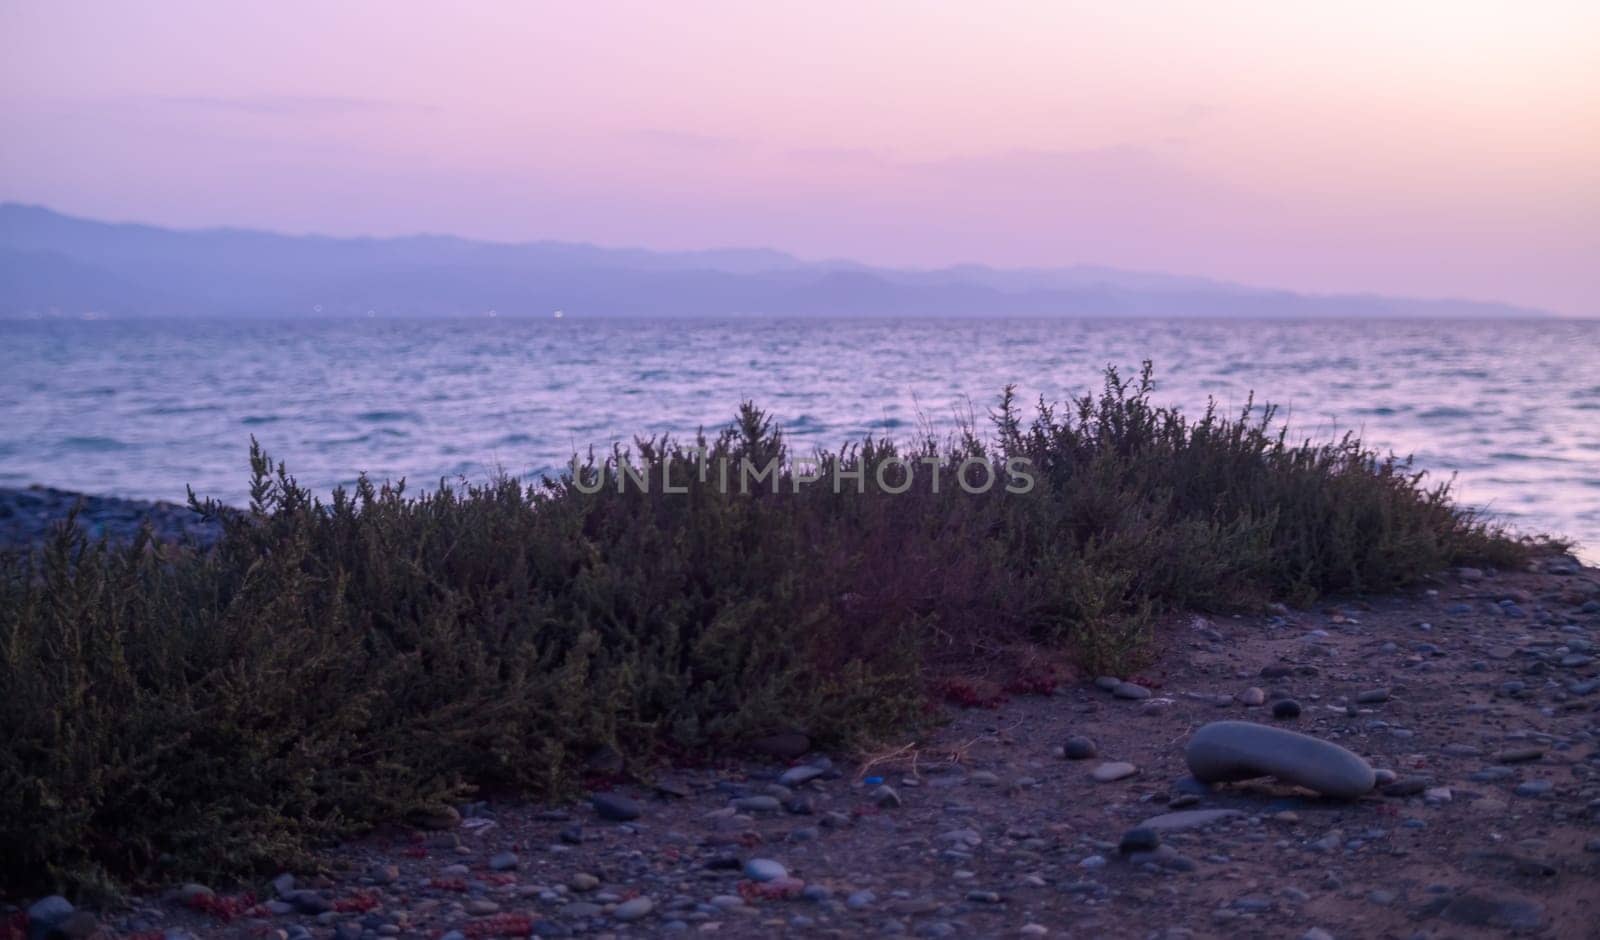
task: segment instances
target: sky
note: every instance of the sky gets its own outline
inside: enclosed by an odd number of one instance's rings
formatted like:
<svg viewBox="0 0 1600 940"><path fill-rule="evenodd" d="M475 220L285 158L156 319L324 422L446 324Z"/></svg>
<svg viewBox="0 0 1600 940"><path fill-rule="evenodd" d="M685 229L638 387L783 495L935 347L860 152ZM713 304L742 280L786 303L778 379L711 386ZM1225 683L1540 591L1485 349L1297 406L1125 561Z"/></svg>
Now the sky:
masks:
<svg viewBox="0 0 1600 940"><path fill-rule="evenodd" d="M1355 1L1351 2L939 2L935 0L586 2L104 2L0 0L0 197L87 216L188 227L226 225L343 235L431 232L510 241L550 239L657 248L774 247L803 256L924 267L967 261L1009 266L1100 265L1198 275L1299 290L1507 300L1576 315L1600 315L1600 2Z"/></svg>

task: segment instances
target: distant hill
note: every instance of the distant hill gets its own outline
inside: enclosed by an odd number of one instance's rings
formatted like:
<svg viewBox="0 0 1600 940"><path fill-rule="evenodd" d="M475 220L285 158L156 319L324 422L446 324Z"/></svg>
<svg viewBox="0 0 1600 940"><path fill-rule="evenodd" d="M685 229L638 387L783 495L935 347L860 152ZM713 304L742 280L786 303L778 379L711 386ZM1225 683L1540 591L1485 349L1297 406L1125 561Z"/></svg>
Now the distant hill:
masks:
<svg viewBox="0 0 1600 940"><path fill-rule="evenodd" d="M555 242L495 243L432 235L379 239L284 235L240 229L175 230L137 224L115 224L70 217L40 207L0 203L0 318L60 315L262 317L365 316L546 316L559 309L575 316L721 316L732 315L931 316L1502 317L1550 316L1548 312L1494 302L1397 298L1369 295L1313 295L1248 287L1200 278L1089 267L1002 269L970 264L929 270L879 268L848 261L809 262L767 249L660 252Z"/></svg>

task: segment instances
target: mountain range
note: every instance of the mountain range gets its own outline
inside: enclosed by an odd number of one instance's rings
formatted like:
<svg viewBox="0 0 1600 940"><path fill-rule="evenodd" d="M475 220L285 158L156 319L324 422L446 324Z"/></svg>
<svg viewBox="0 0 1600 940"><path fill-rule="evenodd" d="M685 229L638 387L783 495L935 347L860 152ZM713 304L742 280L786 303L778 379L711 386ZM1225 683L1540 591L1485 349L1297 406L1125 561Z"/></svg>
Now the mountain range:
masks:
<svg viewBox="0 0 1600 940"><path fill-rule="evenodd" d="M805 316L1512 317L1551 316L1547 311L1488 301L1401 298L1366 294L1309 294L1239 285L1205 278L1088 266L1006 269L971 264L924 270L877 267L850 261L808 261L765 248L670 252L549 241L498 243L435 235L380 238L301 236L231 228L185 230L81 219L36 206L0 203L0 318L59 316L146 317L549 316L558 309L568 316Z"/></svg>

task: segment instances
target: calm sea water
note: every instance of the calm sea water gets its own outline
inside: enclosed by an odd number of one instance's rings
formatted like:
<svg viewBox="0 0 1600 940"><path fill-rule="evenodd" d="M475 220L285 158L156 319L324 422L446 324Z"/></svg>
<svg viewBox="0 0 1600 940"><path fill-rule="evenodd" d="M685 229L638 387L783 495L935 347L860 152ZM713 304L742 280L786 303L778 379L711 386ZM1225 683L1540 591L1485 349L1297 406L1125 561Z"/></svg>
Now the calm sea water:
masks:
<svg viewBox="0 0 1600 940"><path fill-rule="evenodd" d="M743 398L763 404L801 443L834 446L869 433L907 438L924 417L940 428L973 411L981 418L1006 382L1055 401L1096 387L1102 367L1155 361L1160 402L1200 408L1209 395L1234 412L1250 392L1279 405L1297 435L1324 435L1354 428L1372 445L1409 455L1437 475L1457 474L1459 495L1526 530L1559 532L1582 541L1591 560L1600 548L1600 322L951 321L611 321L498 319L385 322L0 322L0 485L45 484L103 494L181 500L185 485L229 502L244 502L249 437L255 435L304 482L325 491L362 473L431 487L441 478L486 479L498 469L531 476L562 466L573 452L646 433L690 434L728 422Z"/></svg>

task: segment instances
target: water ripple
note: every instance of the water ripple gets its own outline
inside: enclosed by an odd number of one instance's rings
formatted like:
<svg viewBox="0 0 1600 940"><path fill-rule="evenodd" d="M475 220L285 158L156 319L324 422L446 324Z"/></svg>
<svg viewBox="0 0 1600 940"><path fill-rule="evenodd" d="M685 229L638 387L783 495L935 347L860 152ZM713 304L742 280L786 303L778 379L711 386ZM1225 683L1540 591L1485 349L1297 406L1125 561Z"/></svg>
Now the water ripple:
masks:
<svg viewBox="0 0 1600 940"><path fill-rule="evenodd" d="M1526 528L1559 531L1600 548L1600 322L1067 321L835 320L522 321L503 318L491 321L0 323L0 479L145 498L182 499L185 485L233 503L245 501L247 439L254 434L305 483L323 491L361 471L432 486L441 478L485 479L498 466L532 479L592 445L603 452L639 433L689 435L726 424L746 398L771 409L799 449L838 445L850 434L917 434L925 423L944 433L972 413L981 424L1004 384L1015 383L1025 404L1097 391L1099 370L1110 362L1134 371L1142 358L1157 362L1157 400L1199 411L1213 397L1221 414L1238 415L1254 390L1257 406L1277 402L1295 440L1356 430L1378 450L1417 455L1417 465L1442 480L1456 471L1456 493L1475 506L1490 506Z"/></svg>

